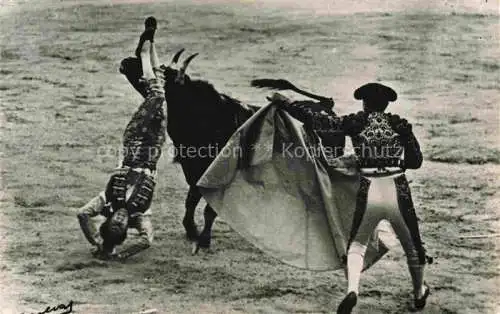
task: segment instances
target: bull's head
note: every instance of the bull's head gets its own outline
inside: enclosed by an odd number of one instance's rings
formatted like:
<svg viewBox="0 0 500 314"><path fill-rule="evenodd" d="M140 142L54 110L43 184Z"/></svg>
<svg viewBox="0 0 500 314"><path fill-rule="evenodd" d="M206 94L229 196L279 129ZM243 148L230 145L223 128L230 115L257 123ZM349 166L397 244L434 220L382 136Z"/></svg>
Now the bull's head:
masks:
<svg viewBox="0 0 500 314"><path fill-rule="evenodd" d="M182 53L184 52L184 49L180 49L174 56L172 60L168 66L162 66L165 76L165 83L166 89L168 86L172 86L172 84L179 85L183 85L191 79L186 74L186 70L191 61L199 54L197 53L191 55L183 61L182 65L178 69L178 62Z"/></svg>

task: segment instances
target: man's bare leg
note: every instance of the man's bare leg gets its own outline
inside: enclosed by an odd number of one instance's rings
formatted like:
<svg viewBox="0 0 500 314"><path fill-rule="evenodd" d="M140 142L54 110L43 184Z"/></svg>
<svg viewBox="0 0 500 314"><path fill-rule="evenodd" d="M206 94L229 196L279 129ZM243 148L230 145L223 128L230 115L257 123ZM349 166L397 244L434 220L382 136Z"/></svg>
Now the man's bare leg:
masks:
<svg viewBox="0 0 500 314"><path fill-rule="evenodd" d="M151 66L152 64L153 69L158 68L160 65L160 63L155 46L155 44L153 41L150 46Z"/></svg>
<svg viewBox="0 0 500 314"><path fill-rule="evenodd" d="M148 40L146 41L145 41L141 48L140 52L140 56L143 72L143 76L146 80L150 80L151 79L156 78L153 69L151 62L151 56L150 52L152 43Z"/></svg>

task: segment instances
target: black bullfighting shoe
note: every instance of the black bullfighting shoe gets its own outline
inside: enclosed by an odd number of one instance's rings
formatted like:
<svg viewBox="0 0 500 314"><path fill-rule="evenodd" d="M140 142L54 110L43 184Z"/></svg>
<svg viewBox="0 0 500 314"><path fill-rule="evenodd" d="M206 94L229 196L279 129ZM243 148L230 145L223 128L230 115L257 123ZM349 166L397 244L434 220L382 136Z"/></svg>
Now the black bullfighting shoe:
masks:
<svg viewBox="0 0 500 314"><path fill-rule="evenodd" d="M157 28L157 21L155 17L151 16L145 20L145 29L152 28L156 30Z"/></svg>
<svg viewBox="0 0 500 314"><path fill-rule="evenodd" d="M135 52L136 57L140 59L140 53L143 45L145 41L149 40L150 42L154 42L154 35L157 28L157 22L155 18L151 16L152 17L148 17L145 21L145 29L143 33L141 34L139 42Z"/></svg>
<svg viewBox="0 0 500 314"><path fill-rule="evenodd" d="M425 291L422 297L420 298L416 298L414 302L414 309L418 311L423 309L425 307L427 298L430 294L430 289L428 285L424 283Z"/></svg>
<svg viewBox="0 0 500 314"><path fill-rule="evenodd" d="M337 312L337 314L349 314L353 311L352 310L357 303L357 294L354 292L350 292L342 301L338 307Z"/></svg>

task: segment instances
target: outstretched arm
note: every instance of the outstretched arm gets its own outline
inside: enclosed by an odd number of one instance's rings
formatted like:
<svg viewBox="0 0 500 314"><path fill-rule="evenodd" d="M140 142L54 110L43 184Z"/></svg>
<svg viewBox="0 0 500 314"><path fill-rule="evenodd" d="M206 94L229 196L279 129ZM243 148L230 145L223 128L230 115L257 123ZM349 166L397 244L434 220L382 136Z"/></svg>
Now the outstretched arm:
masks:
<svg viewBox="0 0 500 314"><path fill-rule="evenodd" d="M352 137L356 137L362 131L365 126L367 122L367 114L363 111L358 111L360 112L350 114L342 117L341 127L344 133L352 138Z"/></svg>
<svg viewBox="0 0 500 314"><path fill-rule="evenodd" d="M79 215L78 213L78 218L81 229L89 243L94 246L98 246L99 244L98 238L97 236L96 227L92 221L89 215L84 213L80 213Z"/></svg>
<svg viewBox="0 0 500 314"><path fill-rule="evenodd" d="M104 201L101 196L97 196L84 206L80 210L77 216L81 229L89 243L94 246L100 247L99 234L97 230L97 227L91 217L95 217L101 214L104 205Z"/></svg>
<svg viewBox="0 0 500 314"><path fill-rule="evenodd" d="M141 238L141 239L138 243L134 243L118 254L117 258L123 260L127 259L147 249L151 246L151 243Z"/></svg>
<svg viewBox="0 0 500 314"><path fill-rule="evenodd" d="M329 111L323 110L323 105L320 103L306 100L302 101L292 101L285 97L278 94L276 94L269 100L274 101L279 101L281 105L280 107L286 111L292 116L303 123L305 127L314 130L331 129L335 129L339 127L340 120L333 112Z"/></svg>

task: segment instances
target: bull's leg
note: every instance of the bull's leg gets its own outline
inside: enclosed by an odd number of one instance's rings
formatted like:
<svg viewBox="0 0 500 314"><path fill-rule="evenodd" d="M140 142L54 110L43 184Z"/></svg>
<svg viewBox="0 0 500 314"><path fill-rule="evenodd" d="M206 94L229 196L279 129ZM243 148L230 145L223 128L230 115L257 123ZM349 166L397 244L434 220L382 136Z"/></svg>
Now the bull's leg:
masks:
<svg viewBox="0 0 500 314"><path fill-rule="evenodd" d="M198 246L202 248L209 248L210 246L211 241L212 227L217 215L216 213L210 205L207 205L204 210L204 228L198 239Z"/></svg>
<svg viewBox="0 0 500 314"><path fill-rule="evenodd" d="M198 239L198 234L197 227L194 221L194 216L196 208L201 198L201 194L197 188L192 185L189 189L187 197L185 201L185 209L186 207L185 215L182 222L185 229L187 238L191 241L194 241Z"/></svg>

